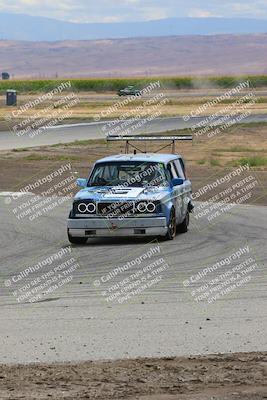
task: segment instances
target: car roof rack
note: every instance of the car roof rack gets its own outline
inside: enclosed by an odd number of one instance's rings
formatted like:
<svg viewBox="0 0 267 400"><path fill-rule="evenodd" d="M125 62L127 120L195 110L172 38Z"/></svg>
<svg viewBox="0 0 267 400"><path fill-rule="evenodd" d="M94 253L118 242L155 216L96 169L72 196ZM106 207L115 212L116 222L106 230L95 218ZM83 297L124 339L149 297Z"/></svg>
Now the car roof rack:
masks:
<svg viewBox="0 0 267 400"><path fill-rule="evenodd" d="M150 136L149 135L145 136L127 136L113 135L109 135L108 134L107 139L108 142L113 141L125 141L125 153L129 155L129 150L131 146L134 150L135 155L137 150L141 153L145 153L147 152L140 149L131 143L133 141L167 141L171 142L167 144L162 147L156 151L154 152L156 153L170 146L171 146L172 150L172 153L175 154L176 150L176 141L192 141L194 136L190 135L184 135L166 136L162 136L158 135Z"/></svg>

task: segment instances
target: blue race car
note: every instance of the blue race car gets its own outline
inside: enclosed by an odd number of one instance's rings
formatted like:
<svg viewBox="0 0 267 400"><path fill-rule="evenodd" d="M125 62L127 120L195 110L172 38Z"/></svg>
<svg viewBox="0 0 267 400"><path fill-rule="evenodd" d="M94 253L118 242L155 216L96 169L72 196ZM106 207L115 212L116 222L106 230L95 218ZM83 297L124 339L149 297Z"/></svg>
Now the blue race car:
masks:
<svg viewBox="0 0 267 400"><path fill-rule="evenodd" d="M96 162L88 179L77 179L77 185L83 188L76 194L68 221L68 237L70 242L74 244L81 244L86 243L87 239L92 237L161 236L168 240L173 240L177 232L187 232L189 221L189 213L193 210L192 199L192 189L191 182L187 179L184 161L180 155L170 154L122 154L103 158Z"/></svg>

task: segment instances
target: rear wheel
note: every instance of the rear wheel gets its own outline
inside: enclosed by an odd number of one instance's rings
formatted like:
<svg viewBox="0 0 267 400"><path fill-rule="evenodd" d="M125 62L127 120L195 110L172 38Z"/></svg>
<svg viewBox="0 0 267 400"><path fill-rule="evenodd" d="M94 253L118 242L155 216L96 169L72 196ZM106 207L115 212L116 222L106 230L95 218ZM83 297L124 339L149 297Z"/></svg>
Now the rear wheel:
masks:
<svg viewBox="0 0 267 400"><path fill-rule="evenodd" d="M167 235L166 233L165 239L168 240L173 240L176 235L176 218L174 209L172 209L171 212L168 228Z"/></svg>
<svg viewBox="0 0 267 400"><path fill-rule="evenodd" d="M189 211L187 211L185 218L181 224L179 224L177 228L179 233L186 233L188 231L189 221L190 220L189 215Z"/></svg>
<svg viewBox="0 0 267 400"><path fill-rule="evenodd" d="M76 237L70 236L68 233L68 238L70 243L75 244L85 244L87 242L87 238L85 237Z"/></svg>

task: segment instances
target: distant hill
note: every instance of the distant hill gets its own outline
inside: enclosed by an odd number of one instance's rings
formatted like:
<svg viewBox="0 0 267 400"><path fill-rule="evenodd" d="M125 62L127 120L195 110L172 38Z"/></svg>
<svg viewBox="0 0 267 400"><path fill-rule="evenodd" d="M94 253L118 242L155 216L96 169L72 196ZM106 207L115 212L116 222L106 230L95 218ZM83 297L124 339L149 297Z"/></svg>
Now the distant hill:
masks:
<svg viewBox="0 0 267 400"><path fill-rule="evenodd" d="M258 35L228 35L206 36L179 36L152 38L118 39L106 40L80 41L41 42L0 41L0 71L7 71L17 78L24 77L53 77L57 76L80 77L142 76L153 75L216 75L229 74L233 75L248 74L267 74L267 33Z"/></svg>
<svg viewBox="0 0 267 400"><path fill-rule="evenodd" d="M40 41L82 40L83 40L145 37L152 37L178 35L203 35L226 34L261 33L267 33L267 20L258 19L236 18L172 18L145 22L109 23L71 23L48 18L37 17L21 14L0 13L0 39L11 40Z"/></svg>

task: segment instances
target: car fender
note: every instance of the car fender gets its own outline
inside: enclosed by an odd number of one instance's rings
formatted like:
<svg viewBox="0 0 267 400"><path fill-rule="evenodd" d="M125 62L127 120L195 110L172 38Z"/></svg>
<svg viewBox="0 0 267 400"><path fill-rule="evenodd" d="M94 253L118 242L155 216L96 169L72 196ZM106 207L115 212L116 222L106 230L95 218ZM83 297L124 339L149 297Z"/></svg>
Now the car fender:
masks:
<svg viewBox="0 0 267 400"><path fill-rule="evenodd" d="M170 217L172 208L174 208L176 216L176 219L180 214L180 210L178 210L178 204L177 199L181 197L181 204L182 202L183 189L180 187L173 188L175 187L171 188L170 188L169 192L162 200L162 206L164 215L168 224L170 220Z"/></svg>
<svg viewBox="0 0 267 400"><path fill-rule="evenodd" d="M170 219L171 209L174 208L176 215L177 223L181 223L184 219L189 208L189 204L192 203L192 186L190 181L186 180L183 185L178 186L170 188L168 195L164 198L163 202L163 206L164 210L163 211L168 223Z"/></svg>

